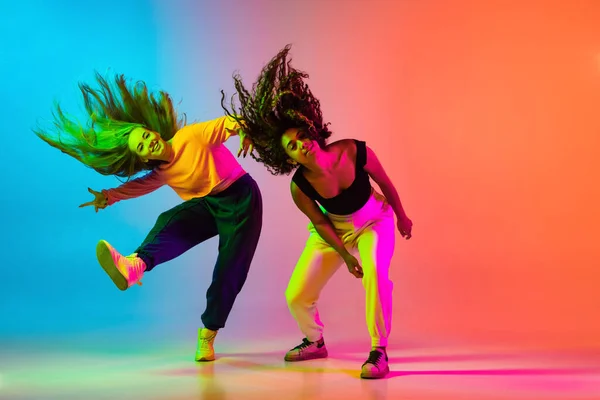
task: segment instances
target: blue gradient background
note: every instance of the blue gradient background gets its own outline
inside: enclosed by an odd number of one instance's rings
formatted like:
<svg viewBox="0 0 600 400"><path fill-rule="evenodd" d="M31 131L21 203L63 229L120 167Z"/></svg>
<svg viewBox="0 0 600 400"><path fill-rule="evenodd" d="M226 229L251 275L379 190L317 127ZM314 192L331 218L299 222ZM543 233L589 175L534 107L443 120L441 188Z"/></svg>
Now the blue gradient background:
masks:
<svg viewBox="0 0 600 400"><path fill-rule="evenodd" d="M264 63L289 42L296 66L311 73L311 85L337 138L352 137L368 141L388 171L416 228L410 243L398 239L392 267L395 307L391 345L455 341L533 346L544 344L571 346L598 343L600 323L595 316L600 303L597 238L600 169L596 160L600 127L597 111L600 100L600 4L593 2L477 2L347 1L342 8L337 1L118 1L90 2L1 1L0 6L0 75L2 79L2 155L5 163L0 212L3 252L0 267L0 339L5 347L18 340L36 340L41 347L60 341L88 344L103 340L183 341L192 349L216 255L216 238L147 274L143 286L119 293L97 264L94 251L97 240L107 239L125 254L136 249L161 212L181 202L169 187L98 212L76 206L91 199L85 188L102 189L118 185L117 179L101 176L40 141L30 129L49 118L53 100L73 113L81 109L77 81L91 81L94 71L122 73L169 92L191 122L221 116L220 89L233 93L231 74L238 69L250 84ZM301 336L285 305L284 289L306 238L306 220L292 204L288 177L274 177L249 158L240 161L259 183L266 203L264 228L250 276L219 339L224 343L265 342L275 336L294 346ZM370 342L364 321L362 285L341 268L323 293L321 311L330 341ZM233 139L228 145L234 151L238 145Z"/></svg>

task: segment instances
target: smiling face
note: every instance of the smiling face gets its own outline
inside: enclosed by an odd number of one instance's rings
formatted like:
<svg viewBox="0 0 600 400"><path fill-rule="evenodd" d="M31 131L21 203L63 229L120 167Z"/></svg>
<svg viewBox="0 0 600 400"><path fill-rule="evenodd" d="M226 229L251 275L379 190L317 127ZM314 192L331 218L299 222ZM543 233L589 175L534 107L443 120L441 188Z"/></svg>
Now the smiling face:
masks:
<svg viewBox="0 0 600 400"><path fill-rule="evenodd" d="M162 139L158 133L145 129L141 127L137 127L131 131L128 140L129 150L138 155L142 161L147 162L150 160L156 160L169 161L170 149L170 145Z"/></svg>
<svg viewBox="0 0 600 400"><path fill-rule="evenodd" d="M291 128L286 130L281 139L281 143L287 155L294 162L303 165L309 163L313 160L315 155L320 149L318 142L309 138L305 130L298 128Z"/></svg>

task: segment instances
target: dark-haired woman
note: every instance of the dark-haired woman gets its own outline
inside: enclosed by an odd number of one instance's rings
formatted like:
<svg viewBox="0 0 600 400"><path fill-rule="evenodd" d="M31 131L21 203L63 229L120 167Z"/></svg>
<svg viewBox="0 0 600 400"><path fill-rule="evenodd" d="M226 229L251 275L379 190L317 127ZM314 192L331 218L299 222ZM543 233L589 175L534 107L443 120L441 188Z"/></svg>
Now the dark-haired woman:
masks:
<svg viewBox="0 0 600 400"><path fill-rule="evenodd" d="M395 245L394 212L397 218L397 229L405 239L411 238L412 222L405 214L396 190L372 149L363 141L346 139L326 144L331 133L323 120L319 101L313 95L304 80L308 75L293 68L287 58L289 46L280 51L262 71L251 92L244 87L239 76L235 76L235 84L240 103L236 115L230 114L224 104L225 111L240 122L244 131L253 142L258 155L253 157L264 165L274 175L294 173L291 184L291 195L296 205L309 219L309 237L290 279L286 293L289 308L305 337L301 344L288 351L285 357L285 361L299 361L327 357L328 353L323 338L323 325L316 309L321 290L344 262L350 273L361 279L366 293L366 320L371 339L371 351L362 366L361 378L383 378L389 371L386 349L391 328L392 310L392 283L389 278L389 268ZM370 178L377 183L384 195L378 194L371 185ZM353 254L360 256L361 264Z"/></svg>

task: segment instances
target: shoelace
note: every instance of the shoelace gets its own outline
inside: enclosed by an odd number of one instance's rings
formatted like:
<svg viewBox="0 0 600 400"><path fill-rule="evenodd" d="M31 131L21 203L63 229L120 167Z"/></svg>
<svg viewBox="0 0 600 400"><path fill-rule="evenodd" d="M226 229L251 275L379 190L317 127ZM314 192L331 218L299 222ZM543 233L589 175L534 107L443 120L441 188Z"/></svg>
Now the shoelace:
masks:
<svg viewBox="0 0 600 400"><path fill-rule="evenodd" d="M293 350L302 350L308 347L313 343L308 340L309 339L303 338L303 342L299 345L294 348Z"/></svg>
<svg viewBox="0 0 600 400"><path fill-rule="evenodd" d="M201 349L208 348L211 341L215 339L216 333L208 337L201 337L200 340L200 347Z"/></svg>
<svg viewBox="0 0 600 400"><path fill-rule="evenodd" d="M370 353L368 358L363 365L366 364L372 364L376 366L377 366L378 363L383 356L383 353L377 350L372 350Z"/></svg>

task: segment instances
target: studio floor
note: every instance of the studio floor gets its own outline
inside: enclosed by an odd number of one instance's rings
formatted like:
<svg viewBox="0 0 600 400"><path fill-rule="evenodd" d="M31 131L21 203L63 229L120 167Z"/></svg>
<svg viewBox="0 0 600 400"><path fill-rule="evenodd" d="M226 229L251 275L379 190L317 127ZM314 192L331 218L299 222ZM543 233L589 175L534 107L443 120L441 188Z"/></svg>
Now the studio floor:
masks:
<svg viewBox="0 0 600 400"><path fill-rule="evenodd" d="M168 345L149 342L132 346L122 343L102 343L72 346L66 341L45 350L42 343L3 343L0 361L0 398L4 400L39 399L154 399L158 400L211 399L219 400L270 399L284 400L335 399L470 400L533 399L600 400L600 351L589 349L570 350L542 349L520 352L503 349L442 347L389 349L391 373L384 380L360 380L359 375L360 366L369 352L352 352L352 346L328 344L330 358L299 363L284 363L282 351L273 351L280 343L254 343L245 348L239 343L216 344L217 361L209 363L194 363L193 357L194 348L180 343Z"/></svg>

